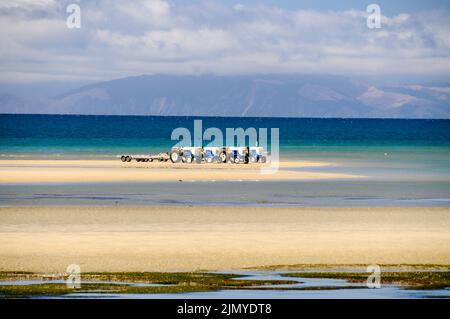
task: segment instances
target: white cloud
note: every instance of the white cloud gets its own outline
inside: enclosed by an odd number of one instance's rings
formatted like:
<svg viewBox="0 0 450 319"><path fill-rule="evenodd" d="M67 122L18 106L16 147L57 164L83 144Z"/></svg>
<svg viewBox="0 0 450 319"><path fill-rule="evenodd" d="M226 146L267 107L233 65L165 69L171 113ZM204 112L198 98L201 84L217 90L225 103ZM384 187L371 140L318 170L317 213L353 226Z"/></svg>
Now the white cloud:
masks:
<svg viewBox="0 0 450 319"><path fill-rule="evenodd" d="M128 18L124 21L121 22L136 24L142 27L153 27L170 26L170 19L171 9L169 4L165 1L153 0L140 0L136 1L116 1L112 7L112 10L118 12L120 16Z"/></svg>
<svg viewBox="0 0 450 319"><path fill-rule="evenodd" d="M48 8L54 6L56 2L55 0L6 0L8 1L4 1L0 2L0 9L18 9L16 8L25 9Z"/></svg>
<svg viewBox="0 0 450 319"><path fill-rule="evenodd" d="M51 0L15 0L0 4L0 81L35 81L41 75L42 80L56 78L99 80L144 73L193 73L204 72L221 74L236 73L328 73L351 74L450 74L450 21L445 13L439 12L430 13L402 14L390 17L382 16L382 29L368 29L366 25L367 12L363 11L322 12L309 10L291 11L264 5L241 5L227 6L215 1L206 1L190 5L175 5L161 0L117 1L100 0L96 1L80 1L83 28L70 30L65 25L66 14L65 5L71 1L56 2Z"/></svg>

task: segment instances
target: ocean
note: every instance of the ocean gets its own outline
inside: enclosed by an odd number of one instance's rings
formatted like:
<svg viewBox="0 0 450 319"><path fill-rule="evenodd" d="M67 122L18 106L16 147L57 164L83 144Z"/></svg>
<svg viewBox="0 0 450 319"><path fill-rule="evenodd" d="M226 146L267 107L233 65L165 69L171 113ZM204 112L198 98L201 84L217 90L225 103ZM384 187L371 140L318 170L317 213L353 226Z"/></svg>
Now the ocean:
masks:
<svg viewBox="0 0 450 319"><path fill-rule="evenodd" d="M310 171L340 172L363 176L357 180L309 181L287 182L205 182L191 183L189 187L175 183L136 183L124 186L115 184L81 185L0 185L0 200L4 205L101 204L114 204L203 205L279 205L316 206L450 206L450 120L362 119L272 118L167 117L149 116L85 116L63 115L0 115L0 159L113 159L116 155L126 153L144 154L169 150L177 142L170 139L172 130L178 127L185 127L193 131L194 120L202 119L203 128L216 127L225 132L225 128L279 128L281 160L313 160L333 163L326 167L300 168Z"/></svg>
<svg viewBox="0 0 450 319"><path fill-rule="evenodd" d="M339 153L357 153L361 151L374 152L393 150L409 150L419 148L429 151L450 151L450 120L362 119L281 118L189 117L131 116L33 115L10 115L2 114L0 118L0 157L22 157L26 156L49 157L74 156L78 157L112 156L119 153L133 152L144 153L169 150L175 142L170 139L172 131L178 127L184 127L193 132L194 120L202 120L203 128L216 127L225 132L226 128L279 128L281 156L294 157L303 154L319 154L328 152Z"/></svg>

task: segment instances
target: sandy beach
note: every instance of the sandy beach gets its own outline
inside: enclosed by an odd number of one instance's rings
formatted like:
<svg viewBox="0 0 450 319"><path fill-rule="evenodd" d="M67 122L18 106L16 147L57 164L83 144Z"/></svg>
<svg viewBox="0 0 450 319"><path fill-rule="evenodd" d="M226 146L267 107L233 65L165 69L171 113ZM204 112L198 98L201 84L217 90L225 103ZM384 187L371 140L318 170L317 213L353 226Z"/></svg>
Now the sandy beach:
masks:
<svg viewBox="0 0 450 319"><path fill-rule="evenodd" d="M123 163L119 160L0 160L0 184L29 183L75 183L98 182L138 182L161 181L215 181L258 180L315 180L356 178L361 177L356 175L324 172L315 172L301 171L302 168L321 167L332 165L326 162L294 161L280 162L280 168L277 172L270 174L263 174L261 170L263 164L251 164L247 165L239 164L184 164L180 163L174 164L170 162L139 163L135 162Z"/></svg>
<svg viewBox="0 0 450 319"><path fill-rule="evenodd" d="M0 207L0 270L23 270L41 272L51 272L64 271L68 264L75 263L80 264L83 271L149 271L239 269L246 267L298 264L433 264L450 265L450 208L346 208L202 207L85 207L73 207Z"/></svg>

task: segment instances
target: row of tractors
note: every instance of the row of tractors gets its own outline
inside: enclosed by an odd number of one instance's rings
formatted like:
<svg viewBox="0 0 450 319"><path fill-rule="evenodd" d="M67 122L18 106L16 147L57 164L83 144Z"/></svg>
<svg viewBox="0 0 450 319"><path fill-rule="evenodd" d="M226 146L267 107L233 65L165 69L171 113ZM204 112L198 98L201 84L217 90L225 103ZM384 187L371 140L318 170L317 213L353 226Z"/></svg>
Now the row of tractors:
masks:
<svg viewBox="0 0 450 319"><path fill-rule="evenodd" d="M267 156L264 152L263 147L254 147L173 147L170 152L161 153L154 155L121 155L119 156L123 162L130 162L134 159L138 162L150 162L154 161L165 162L170 161L174 163L233 163L237 164L260 163L265 163L267 159Z"/></svg>

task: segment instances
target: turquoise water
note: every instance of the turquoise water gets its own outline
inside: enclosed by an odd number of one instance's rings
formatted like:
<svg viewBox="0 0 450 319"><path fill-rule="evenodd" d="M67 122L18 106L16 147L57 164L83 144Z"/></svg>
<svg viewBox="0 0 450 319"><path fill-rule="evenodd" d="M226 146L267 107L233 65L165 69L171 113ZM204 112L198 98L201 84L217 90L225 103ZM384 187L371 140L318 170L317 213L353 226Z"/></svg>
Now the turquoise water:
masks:
<svg viewBox="0 0 450 319"><path fill-rule="evenodd" d="M268 128L279 128L280 159L296 159L329 161L358 170L376 168L392 168L398 172L408 168L415 172L422 171L438 174L446 174L450 172L450 120L355 119L250 118L188 117L120 116L27 115L0 115L0 158L72 158L79 159L102 158L114 158L116 154L131 153L144 154L169 150L176 142L171 140L171 133L175 128L182 127L188 128L193 135L194 120L201 119L203 131L210 127L218 127L225 134L226 128ZM269 133L269 145L271 140Z"/></svg>
<svg viewBox="0 0 450 319"><path fill-rule="evenodd" d="M416 176L420 178L446 180L450 174L450 120L355 119L242 118L194 117L115 116L31 115L0 115L0 158L46 158L59 159L72 158L76 159L113 158L119 154L143 154L167 151L177 142L171 140L171 132L178 127L186 127L193 133L194 120L201 119L203 131L210 127L218 127L225 134L226 128L279 128L280 158L284 160L314 160L331 162L336 164L324 170L350 173L378 177L383 176L404 178Z"/></svg>
<svg viewBox="0 0 450 319"><path fill-rule="evenodd" d="M3 205L96 205L156 204L161 205L233 205L334 206L450 206L450 120L324 119L252 118L209 118L175 117L23 115L22 115L0 115L0 159L19 158L79 159L114 158L116 154L131 153L142 154L169 150L175 142L170 139L171 131L178 127L185 127L193 131L194 119L203 119L203 128L217 127L225 131L226 127L280 128L280 156L282 160L312 160L332 163L326 167L297 168L304 171L313 171L347 173L362 177L356 180L274 182L122 183L46 185L0 185L0 200Z"/></svg>

